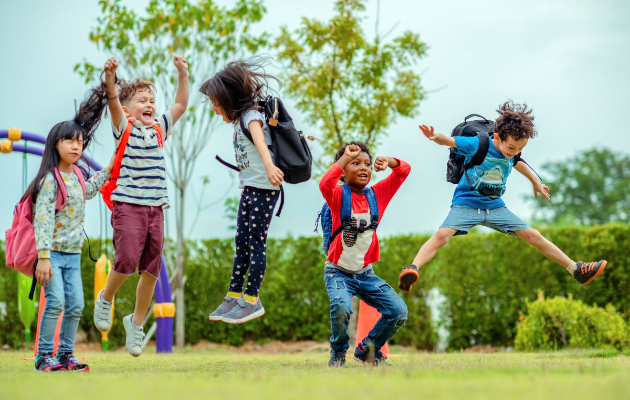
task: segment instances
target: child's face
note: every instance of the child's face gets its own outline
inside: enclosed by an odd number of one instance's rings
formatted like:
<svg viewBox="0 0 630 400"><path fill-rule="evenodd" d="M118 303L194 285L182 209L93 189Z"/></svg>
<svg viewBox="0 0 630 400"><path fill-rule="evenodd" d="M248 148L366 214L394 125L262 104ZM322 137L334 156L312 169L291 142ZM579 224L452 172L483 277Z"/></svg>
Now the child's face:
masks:
<svg viewBox="0 0 630 400"><path fill-rule="evenodd" d="M359 188L363 188L368 185L371 179L372 169L372 164L368 155L366 152L361 152L359 156L349 162L345 167L342 176L345 183L352 187Z"/></svg>
<svg viewBox="0 0 630 400"><path fill-rule="evenodd" d="M502 141L497 133L494 133L495 147L508 159L513 157L522 151L528 142L527 138L516 140L508 135L505 141Z"/></svg>
<svg viewBox="0 0 630 400"><path fill-rule="evenodd" d="M224 109L215 102L212 102L212 109L215 113L216 114L222 117L223 121L227 123L232 122L230 121L229 121L225 112Z"/></svg>
<svg viewBox="0 0 630 400"><path fill-rule="evenodd" d="M155 113L155 99L151 90L144 89L146 90L138 90L133 96L127 105L122 107L128 118L132 117L146 125L151 125L154 123Z"/></svg>
<svg viewBox="0 0 630 400"><path fill-rule="evenodd" d="M80 158L82 154L83 146L83 138L81 134L77 138L71 139L64 139L57 142L56 147L60 156L61 160L69 164L73 164L77 162Z"/></svg>

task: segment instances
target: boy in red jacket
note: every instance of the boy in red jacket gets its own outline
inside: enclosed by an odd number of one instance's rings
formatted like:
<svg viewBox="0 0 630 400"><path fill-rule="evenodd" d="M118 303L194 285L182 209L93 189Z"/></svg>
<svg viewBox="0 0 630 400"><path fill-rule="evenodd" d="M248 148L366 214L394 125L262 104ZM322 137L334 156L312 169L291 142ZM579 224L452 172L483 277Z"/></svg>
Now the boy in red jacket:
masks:
<svg viewBox="0 0 630 400"><path fill-rule="evenodd" d="M349 318L352 313L351 298L356 296L377 310L383 315L355 350L354 359L363 363L369 362L375 365L388 365L380 349L407 321L407 306L391 286L372 272L372 263L379 261L379 246L376 230L370 226L370 207L365 192L372 188L378 205L379 223L388 204L410 172L410 166L403 161L389 157L380 156L376 158L374 165L375 171L383 171L389 167L394 171L387 178L368 188L372 172L372 155L364 143L354 141L343 146L336 155L334 165L329 169L320 182L320 189L331 211L333 233L342 226L340 215L342 206L343 188L338 184L340 180L351 189L352 213L350 226L346 228L331 241L325 268L325 284L331 302L330 311L332 334L330 339L331 351L329 366L344 366L346 352L349 346L349 336L347 332ZM370 357L370 348L375 352Z"/></svg>

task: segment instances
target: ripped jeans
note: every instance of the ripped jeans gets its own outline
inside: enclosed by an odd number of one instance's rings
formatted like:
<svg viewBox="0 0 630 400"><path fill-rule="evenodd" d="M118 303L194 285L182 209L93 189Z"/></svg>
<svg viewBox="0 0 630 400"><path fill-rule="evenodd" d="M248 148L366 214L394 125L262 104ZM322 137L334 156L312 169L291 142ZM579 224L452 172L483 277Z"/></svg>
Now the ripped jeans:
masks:
<svg viewBox="0 0 630 400"><path fill-rule="evenodd" d="M324 271L324 280L330 301L330 313L332 334L330 340L331 348L337 351L346 351L349 347L349 336L347 330L350 316L353 312L351 305L352 296L356 296L377 310L382 316L369 333L367 337L363 338L362 343L366 345L371 342L375 346L377 351L390 339L394 336L400 327L404 326L407 319L407 308L404 302L388 283L374 274L372 268L360 274L345 273L335 268L326 267Z"/></svg>

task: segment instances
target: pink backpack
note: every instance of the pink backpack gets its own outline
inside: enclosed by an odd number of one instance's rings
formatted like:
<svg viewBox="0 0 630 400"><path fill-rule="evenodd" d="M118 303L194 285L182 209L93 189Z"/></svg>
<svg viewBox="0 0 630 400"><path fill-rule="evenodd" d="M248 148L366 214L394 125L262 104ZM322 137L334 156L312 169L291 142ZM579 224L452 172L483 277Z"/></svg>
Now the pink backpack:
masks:
<svg viewBox="0 0 630 400"><path fill-rule="evenodd" d="M7 230L5 235L6 243L6 264L17 271L29 277L33 277L33 283L35 283L34 273L38 256L33 225L34 207L31 196L18 203L14 212L14 218L11 228ZM65 206L67 199L67 192L65 184L58 169L55 167L54 172L57 184L57 199L55 208L56 212L62 210ZM72 166L73 171L77 176L82 188L85 202L85 181L82 172L74 163ZM32 300L32 294L35 285L33 284L30 297Z"/></svg>

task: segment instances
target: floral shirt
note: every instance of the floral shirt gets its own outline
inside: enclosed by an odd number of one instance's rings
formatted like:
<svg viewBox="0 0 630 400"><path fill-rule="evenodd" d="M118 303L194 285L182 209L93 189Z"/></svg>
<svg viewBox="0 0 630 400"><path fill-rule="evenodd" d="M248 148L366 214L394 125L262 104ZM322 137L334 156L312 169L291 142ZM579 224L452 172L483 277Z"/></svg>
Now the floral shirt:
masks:
<svg viewBox="0 0 630 400"><path fill-rule="evenodd" d="M36 242L39 258L50 258L50 251L55 251L71 253L81 253L83 245L83 231L85 211L83 192L78 178L75 173L66 173L59 171L65 183L68 196L65 207L56 213L55 209L57 198L57 183L53 173L49 172L45 177L40 187L35 206L35 217L33 221ZM109 171L103 170L98 172L91 178L85 182L86 199L90 199L96 196L101 186L110 178Z"/></svg>

